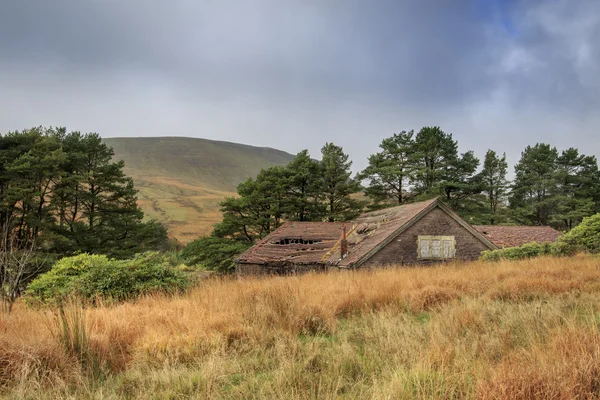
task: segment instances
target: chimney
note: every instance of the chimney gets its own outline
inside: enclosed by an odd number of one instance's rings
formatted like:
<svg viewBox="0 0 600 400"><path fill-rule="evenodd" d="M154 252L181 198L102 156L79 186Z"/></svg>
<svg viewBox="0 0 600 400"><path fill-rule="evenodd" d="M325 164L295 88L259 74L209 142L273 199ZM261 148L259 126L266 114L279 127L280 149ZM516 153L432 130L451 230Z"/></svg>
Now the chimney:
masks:
<svg viewBox="0 0 600 400"><path fill-rule="evenodd" d="M346 227L344 226L343 225L340 243L340 253L341 259L344 259L348 254L348 246L346 238Z"/></svg>

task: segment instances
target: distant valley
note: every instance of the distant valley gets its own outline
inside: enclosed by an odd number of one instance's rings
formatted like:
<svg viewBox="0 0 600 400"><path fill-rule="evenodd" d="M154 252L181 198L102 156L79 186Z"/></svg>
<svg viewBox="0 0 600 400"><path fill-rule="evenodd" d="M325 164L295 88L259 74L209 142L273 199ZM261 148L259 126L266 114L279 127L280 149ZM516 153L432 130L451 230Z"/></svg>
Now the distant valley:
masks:
<svg viewBox="0 0 600 400"><path fill-rule="evenodd" d="M133 178L139 192L138 201L147 218L158 219L169 231L169 235L184 243L191 241L200 235L209 233L215 223L219 222L221 218L218 204L226 197L235 195L236 186L245 179L256 176L261 169L274 165L284 165L293 159L293 155L279 150L205 139L178 137L157 137L155 138L108 138L103 140L115 151L114 159L125 161L125 173Z"/></svg>

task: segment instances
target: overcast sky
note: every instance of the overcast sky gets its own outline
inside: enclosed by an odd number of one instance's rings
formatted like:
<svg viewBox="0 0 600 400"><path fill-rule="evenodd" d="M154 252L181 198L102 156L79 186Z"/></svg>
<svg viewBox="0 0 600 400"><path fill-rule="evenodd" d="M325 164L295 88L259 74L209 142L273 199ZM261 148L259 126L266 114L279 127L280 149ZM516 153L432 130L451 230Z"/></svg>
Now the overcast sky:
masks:
<svg viewBox="0 0 600 400"><path fill-rule="evenodd" d="M270 0L0 0L0 132L38 126L67 126L68 130L95 131L105 137L128 136L194 136L277 148L293 153L308 148L315 159L326 140L345 147L359 170L385 137L402 130L419 129L425 125L438 125L458 139L460 151L474 150L481 159L488 148L507 153L511 162L515 162L526 145L542 141L564 148L574 146L588 154L600 154L600 0Z"/></svg>

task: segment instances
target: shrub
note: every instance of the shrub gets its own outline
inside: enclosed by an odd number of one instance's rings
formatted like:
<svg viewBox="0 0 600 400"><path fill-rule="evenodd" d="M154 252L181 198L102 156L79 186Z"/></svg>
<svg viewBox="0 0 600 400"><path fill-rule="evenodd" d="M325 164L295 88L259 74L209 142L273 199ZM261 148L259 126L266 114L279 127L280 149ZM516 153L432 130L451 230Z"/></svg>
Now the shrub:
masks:
<svg viewBox="0 0 600 400"><path fill-rule="evenodd" d="M112 261L103 255L97 255L81 254L76 256L63 258L56 262L48 272L40 275L29 284L26 291L26 295L44 301L51 300L61 300L71 294L75 291L75 281L87 271L91 269L101 268Z"/></svg>
<svg viewBox="0 0 600 400"><path fill-rule="evenodd" d="M559 238L556 248L557 253L567 255L572 254L578 251L583 251L591 253L600 253L600 213L583 219L581 223L570 231Z"/></svg>
<svg viewBox="0 0 600 400"><path fill-rule="evenodd" d="M190 265L198 265L203 267L208 270L223 272L231 272L235 267L235 257L250 247L250 243L242 242L228 239L210 236L206 237L201 237L191 242L182 250L181 255L185 262Z"/></svg>
<svg viewBox="0 0 600 400"><path fill-rule="evenodd" d="M167 259L157 252L149 252L137 255L132 259L120 261L115 261L90 269L77 280L76 284L77 295L90 299L97 296L115 299L120 301L130 299L149 292L157 291L174 293L182 289L187 285L187 280L184 274L171 267Z"/></svg>
<svg viewBox="0 0 600 400"><path fill-rule="evenodd" d="M187 286L188 280L185 274L172 267L167 258L155 251L136 255L133 259L125 260L117 260L109 259L105 256L84 254L73 257L64 258L57 262L50 271L38 277L27 288L26 295L30 299L48 303L60 302L66 297L72 295L91 300L97 297L121 301L134 298L145 293L156 291L167 292L178 292Z"/></svg>
<svg viewBox="0 0 600 400"><path fill-rule="evenodd" d="M515 260L527 259L545 255L555 254L554 245L549 243L540 244L535 242L533 242L521 246L495 250L484 251L479 259L486 261Z"/></svg>

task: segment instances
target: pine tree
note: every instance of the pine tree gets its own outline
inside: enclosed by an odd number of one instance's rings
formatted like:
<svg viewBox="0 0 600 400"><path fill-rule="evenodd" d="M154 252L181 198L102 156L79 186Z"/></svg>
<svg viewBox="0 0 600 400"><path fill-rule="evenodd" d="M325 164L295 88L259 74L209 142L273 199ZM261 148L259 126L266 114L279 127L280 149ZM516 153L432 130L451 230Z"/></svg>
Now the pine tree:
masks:
<svg viewBox="0 0 600 400"><path fill-rule="evenodd" d="M66 255L76 251L102 253L118 257L125 257L144 249L165 246L167 238L165 229L155 222L142 223L143 214L137 205L136 192L132 180L123 174L123 162L117 163L112 162L112 150L105 145L97 134L82 135L76 132L67 134L65 128L40 128L0 135L0 227L6 239L17 237L17 243L35 243L37 248L59 255Z"/></svg>
<svg viewBox="0 0 600 400"><path fill-rule="evenodd" d="M287 191L288 174L284 167L272 167L261 171L256 178L250 178L238 185L237 190L239 197L229 197L220 204L223 215L222 223L215 225L213 236L246 241L252 243L262 238L280 226L289 206Z"/></svg>
<svg viewBox="0 0 600 400"><path fill-rule="evenodd" d="M311 159L308 150L302 150L285 168L287 175L286 189L289 197L286 212L286 219L302 221L321 221L325 212L325 208L322 202L321 183L322 185L321 172L319 162Z"/></svg>
<svg viewBox="0 0 600 400"><path fill-rule="evenodd" d="M166 244L166 231L156 222L142 223L143 213L137 204L137 191L131 178L127 177L123 172L124 162L112 162L113 150L103 143L99 135L94 133L82 135L78 132L71 132L64 137L63 148L68 156L64 169L64 178L56 187L56 206L59 211L59 228L55 231L68 239L70 250L106 254L117 257L128 257L143 249L152 248L158 243Z"/></svg>
<svg viewBox="0 0 600 400"><path fill-rule="evenodd" d="M555 180L557 185L556 194L556 208L555 213L552 217L552 222L564 229L570 230L580 222L585 217L594 214L597 209L597 202L600 189L600 175L596 158L593 156L587 156L580 154L578 150L574 148L563 151L556 161L556 165Z"/></svg>
<svg viewBox="0 0 600 400"><path fill-rule="evenodd" d="M557 188L556 177L558 153L557 149L547 144L539 143L534 146L527 146L522 153L520 161L515 166L515 179L510 197L510 207L513 211L512 215L519 223L533 225L548 225L556 208L556 200Z"/></svg>
<svg viewBox="0 0 600 400"><path fill-rule="evenodd" d="M478 204L473 205L476 195L481 192L481 187L475 174L479 161L471 150L459 155L457 142L452 138L452 134L445 133L438 127L423 127L415 137L415 151L413 155L415 162L414 184L415 192L422 197L429 197L437 195L443 195L445 199L454 209L463 213L468 213Z"/></svg>
<svg viewBox="0 0 600 400"><path fill-rule="evenodd" d="M332 143L326 143L321 150L322 154L321 166L323 179L322 182L322 190L325 198L326 208L326 217L329 222L338 221L350 220L360 213L362 206L361 202L351 198L350 195L360 191L360 183L352 178L350 169L352 164L348 155L344 153L342 148Z"/></svg>
<svg viewBox="0 0 600 400"><path fill-rule="evenodd" d="M398 134L394 133L392 137L384 139L380 145L381 151L369 157L369 165L359 175L359 179L369 179L370 183L365 192L376 204L382 203L403 204L408 187L410 177L414 169L414 162L413 153L415 148L414 135L414 131L407 132L403 131Z"/></svg>
<svg viewBox="0 0 600 400"><path fill-rule="evenodd" d="M414 177L415 190L417 194L424 195L436 195L441 193L444 183L449 180L448 174L453 165L458 162L458 143L453 139L451 134L447 134L438 127L423 127L417 134L415 138L415 151L413 155L416 161L416 167Z"/></svg>
<svg viewBox="0 0 600 400"><path fill-rule="evenodd" d="M506 159L506 154L500 157L492 150L488 150L486 154L482 170L480 174L480 179L483 191L486 197L487 203L487 213L489 216L489 223L493 225L497 222L497 218L499 207L507 193L508 189L508 182L506 178L508 165Z"/></svg>

